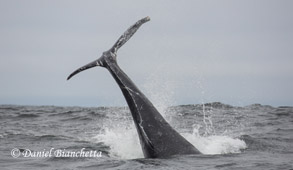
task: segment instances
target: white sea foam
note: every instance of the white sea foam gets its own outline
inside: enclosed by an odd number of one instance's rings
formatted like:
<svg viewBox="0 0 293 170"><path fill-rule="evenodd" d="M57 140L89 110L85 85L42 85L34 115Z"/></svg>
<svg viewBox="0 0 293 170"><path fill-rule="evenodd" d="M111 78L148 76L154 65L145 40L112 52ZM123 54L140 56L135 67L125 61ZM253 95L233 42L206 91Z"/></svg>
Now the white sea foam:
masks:
<svg viewBox="0 0 293 170"><path fill-rule="evenodd" d="M219 154L239 153L241 152L241 150L247 148L246 143L242 140L235 138L234 138L227 136L214 135L208 136L201 136L193 134L187 133L183 134L182 134L185 138L197 148L201 153L210 155Z"/></svg>
<svg viewBox="0 0 293 170"><path fill-rule="evenodd" d="M105 128L103 132L95 137L98 141L103 141L106 145L110 146L110 156L125 159L129 159L142 158L144 157L142 151L139 140L137 132L133 124L133 127L123 126L112 128Z"/></svg>

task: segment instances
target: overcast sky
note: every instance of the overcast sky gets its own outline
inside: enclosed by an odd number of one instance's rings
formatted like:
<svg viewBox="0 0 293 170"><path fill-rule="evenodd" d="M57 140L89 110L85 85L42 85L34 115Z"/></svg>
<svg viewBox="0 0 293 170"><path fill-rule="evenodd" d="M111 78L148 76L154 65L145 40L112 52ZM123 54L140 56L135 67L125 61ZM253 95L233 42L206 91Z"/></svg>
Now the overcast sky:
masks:
<svg viewBox="0 0 293 170"><path fill-rule="evenodd" d="M120 90L111 76L106 69L97 67L83 72L74 77L70 81L66 81L66 77L77 68L94 60L101 56L102 52L108 50L125 30L139 19L150 15L151 21L143 25L137 32L118 52L118 64L133 80L136 84L155 104L161 103L169 105L186 104L195 104L209 102L220 102L228 104L242 106L257 103L275 106L286 105L293 105L293 1L246 0L240 1L197 1L193 0L187 1L152 0L146 1L78 0L0 0L0 79L0 104L88 106L116 106L127 105Z"/></svg>

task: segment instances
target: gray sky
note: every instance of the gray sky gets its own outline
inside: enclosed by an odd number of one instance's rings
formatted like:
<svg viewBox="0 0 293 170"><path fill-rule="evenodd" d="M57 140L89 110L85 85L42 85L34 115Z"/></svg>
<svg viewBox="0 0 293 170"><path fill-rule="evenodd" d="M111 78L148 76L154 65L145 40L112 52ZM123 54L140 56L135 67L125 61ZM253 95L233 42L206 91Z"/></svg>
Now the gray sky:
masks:
<svg viewBox="0 0 293 170"><path fill-rule="evenodd" d="M122 94L110 74L103 68L95 68L81 73L66 82L66 77L77 68L94 60L101 56L102 52L108 50L125 30L139 19L150 15L151 21L142 26L138 31L118 52L118 62L120 66L133 80L142 91L156 104L161 103L169 105L180 104L193 104L218 101L224 103L234 105L247 105L255 103L267 104L275 106L284 105L293 105L293 31L293 1L246 0L240 1L194 1L180 1L154 0L146 1L78 0L33 0L0 0L0 79L0 104L103 106L126 105Z"/></svg>

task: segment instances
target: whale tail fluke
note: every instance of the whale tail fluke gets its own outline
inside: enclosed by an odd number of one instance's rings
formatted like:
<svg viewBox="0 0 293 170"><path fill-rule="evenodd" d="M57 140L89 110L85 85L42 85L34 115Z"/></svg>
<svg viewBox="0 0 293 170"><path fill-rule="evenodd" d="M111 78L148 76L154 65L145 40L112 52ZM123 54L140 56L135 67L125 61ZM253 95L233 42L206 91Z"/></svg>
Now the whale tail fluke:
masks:
<svg viewBox="0 0 293 170"><path fill-rule="evenodd" d="M104 67L105 66L104 63L105 57L110 58L112 58L112 61L116 61L116 56L118 49L122 46L132 37L142 24L146 23L146 22L150 21L150 17L145 17L136 22L136 23L127 29L119 38L116 42L111 49L103 53L103 55L98 59L88 64L83 66L76 70L68 76L67 80L68 80L75 75L83 71L96 66L100 66Z"/></svg>

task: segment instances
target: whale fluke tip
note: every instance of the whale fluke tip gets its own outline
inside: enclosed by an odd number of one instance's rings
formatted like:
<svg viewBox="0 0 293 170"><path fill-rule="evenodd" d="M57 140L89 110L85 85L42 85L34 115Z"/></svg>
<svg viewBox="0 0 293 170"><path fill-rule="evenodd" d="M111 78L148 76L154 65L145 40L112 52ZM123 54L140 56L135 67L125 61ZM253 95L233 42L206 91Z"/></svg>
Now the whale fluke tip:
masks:
<svg viewBox="0 0 293 170"><path fill-rule="evenodd" d="M148 16L144 18L143 18L137 22L141 22L142 24L146 22L150 21L150 17ZM141 24L140 23L140 25L141 25Z"/></svg>
<svg viewBox="0 0 293 170"><path fill-rule="evenodd" d="M68 76L66 80L69 81L67 80L71 79L71 77L73 77L76 73L77 75L77 71L74 72Z"/></svg>

